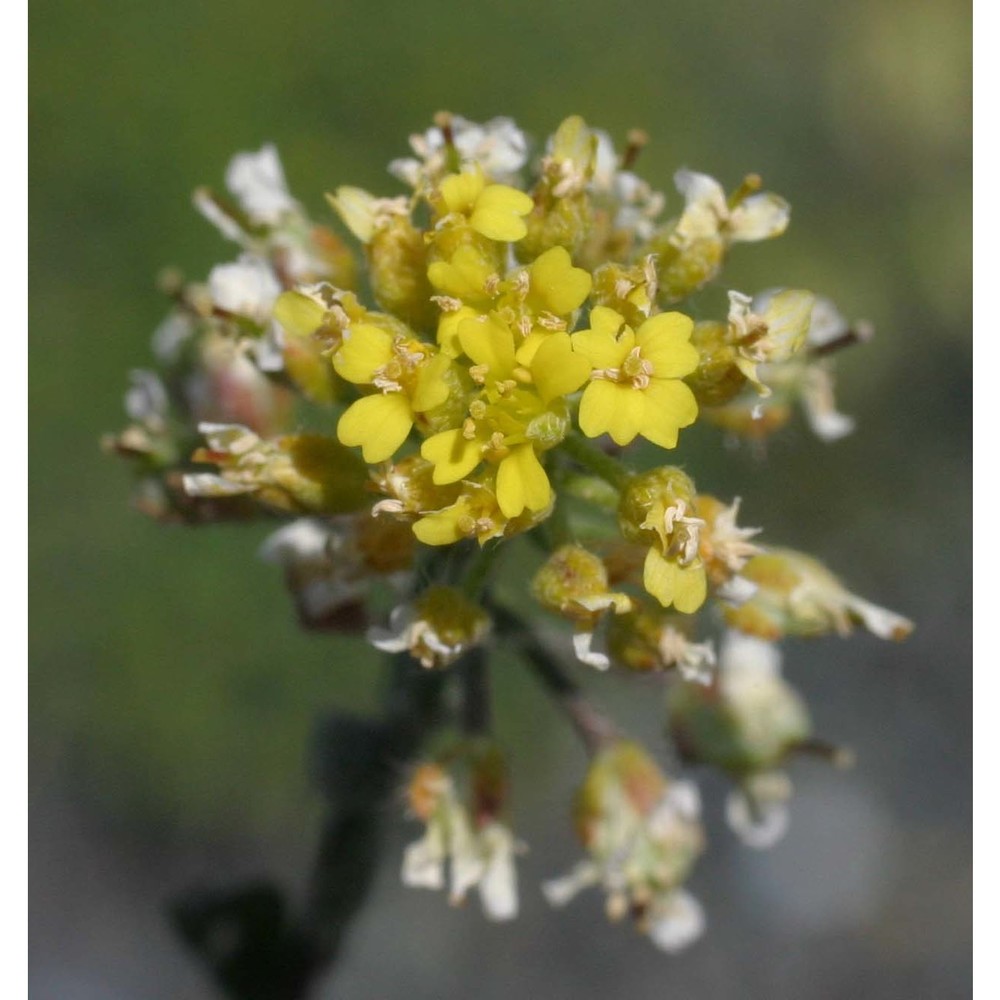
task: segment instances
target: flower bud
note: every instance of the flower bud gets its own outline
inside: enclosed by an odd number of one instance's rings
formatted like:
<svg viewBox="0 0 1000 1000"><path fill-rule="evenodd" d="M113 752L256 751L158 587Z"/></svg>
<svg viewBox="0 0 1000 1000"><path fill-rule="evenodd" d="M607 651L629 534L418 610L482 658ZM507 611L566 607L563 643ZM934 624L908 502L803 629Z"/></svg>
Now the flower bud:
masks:
<svg viewBox="0 0 1000 1000"><path fill-rule="evenodd" d="M700 356L698 368L686 380L701 406L712 407L727 403L740 393L746 385L747 379L736 363L738 356L737 348L732 342L726 325L715 321L704 321L695 324L691 339L692 345L696 347Z"/></svg>
<svg viewBox="0 0 1000 1000"><path fill-rule="evenodd" d="M631 600L624 593L610 593L607 572L601 558L580 546L572 543L557 550L536 573L532 586L534 597L547 609L577 622L591 623L605 610L612 608L618 613L623 613L631 607Z"/></svg>
<svg viewBox="0 0 1000 1000"><path fill-rule="evenodd" d="M656 302L658 281L654 258L650 256L640 263L629 266L615 262L602 265L595 270L592 296L595 305L606 306L620 314L629 326L638 329L651 314Z"/></svg>
<svg viewBox="0 0 1000 1000"><path fill-rule="evenodd" d="M209 446L194 452L193 461L217 464L221 473L193 473L184 476L185 489L191 496L224 496L250 493L262 504L295 513L339 514L355 511L367 505L367 468L356 456L334 439L316 434L289 435L265 441L242 425L201 423L198 428L206 437Z"/></svg>
<svg viewBox="0 0 1000 1000"><path fill-rule="evenodd" d="M586 238L591 225L592 211L590 201L586 194L579 193L572 196L557 198L539 202L525 221L529 232L514 248L520 261L530 261L556 246L564 247L571 255L575 254Z"/></svg>
<svg viewBox="0 0 1000 1000"><path fill-rule="evenodd" d="M707 586L704 568L699 557L699 533L705 522L696 515L694 504L695 486L681 470L674 467L663 467L633 477L623 489L619 512L619 523L622 533L627 540L649 545L643 572L643 586L665 607L673 605L679 612L694 613L705 600Z"/></svg>
<svg viewBox="0 0 1000 1000"><path fill-rule="evenodd" d="M667 543L663 523L663 512L682 504L689 508L693 507L696 490L693 482L680 468L665 466L632 477L622 492L619 508L619 526L624 537L629 541L647 545L660 544L665 548Z"/></svg>
<svg viewBox="0 0 1000 1000"><path fill-rule="evenodd" d="M613 618L609 624L608 639L609 651L615 663L637 672L652 672L675 668L684 679L699 683L710 683L714 672L715 654L711 642L694 643L688 634L690 628L689 619L682 615L645 605L641 605L630 613Z"/></svg>
<svg viewBox="0 0 1000 1000"><path fill-rule="evenodd" d="M668 305L685 298L711 280L720 270L725 254L725 242L716 234L691 239L684 247L676 247L671 241L674 227L668 226L653 237L646 250L657 255L659 297L662 303Z"/></svg>
<svg viewBox="0 0 1000 1000"><path fill-rule="evenodd" d="M397 316L415 329L432 329L437 316L437 309L431 299L433 292L427 278L427 247L422 232L416 229L408 216L398 215L391 217L386 224L375 231L367 248L370 281L375 299L381 307Z"/></svg>
<svg viewBox="0 0 1000 1000"><path fill-rule="evenodd" d="M369 631L369 639L376 648L389 652L408 652L426 668L440 668L448 666L469 649L483 641L490 631L490 619L483 609L470 601L456 588L435 586L427 589L411 604L398 606L391 612L389 629L374 628Z"/></svg>
<svg viewBox="0 0 1000 1000"><path fill-rule="evenodd" d="M367 623L364 604L374 577L381 577L397 589L409 584L413 555L412 539L404 526L394 522L376 521L366 512L328 519L302 518L285 525L266 539L258 554L265 561L278 564L284 571L287 586L293 596L301 623L307 628L343 631L361 631Z"/></svg>
<svg viewBox="0 0 1000 1000"><path fill-rule="evenodd" d="M629 611L632 606L631 600L625 593L609 591L607 571L601 559L581 546L573 544L559 548L536 573L532 587L534 595L542 606L573 621L578 628L574 638L574 647L578 660L599 669L606 669L610 664L609 657L592 649L595 629L603 613L610 609L617 615Z"/></svg>

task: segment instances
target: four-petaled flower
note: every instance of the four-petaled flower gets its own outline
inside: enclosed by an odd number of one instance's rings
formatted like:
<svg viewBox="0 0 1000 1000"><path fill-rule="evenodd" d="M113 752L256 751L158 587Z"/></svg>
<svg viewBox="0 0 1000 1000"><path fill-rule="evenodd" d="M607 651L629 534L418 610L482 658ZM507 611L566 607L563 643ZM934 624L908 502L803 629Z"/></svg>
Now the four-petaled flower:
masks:
<svg viewBox="0 0 1000 1000"><path fill-rule="evenodd" d="M333 358L334 368L343 379L354 384L371 386L379 392L357 400L341 416L337 429L339 440L349 446L361 446L365 462L376 463L390 458L406 440L418 415L443 404L448 398L449 388L444 376L451 360L431 346L370 324L360 323L352 326L345 332L343 342Z"/></svg>
<svg viewBox="0 0 1000 1000"><path fill-rule="evenodd" d="M590 438L608 432L617 445L627 445L638 435L664 448L676 447L679 429L694 423L698 410L694 395L681 379L695 370L699 359L698 352L689 342L693 324L689 318L675 311L650 317L635 332L618 312L606 307L595 307L590 314L591 328L572 335L573 349L591 362L590 380L580 402L579 421L581 430Z"/></svg>

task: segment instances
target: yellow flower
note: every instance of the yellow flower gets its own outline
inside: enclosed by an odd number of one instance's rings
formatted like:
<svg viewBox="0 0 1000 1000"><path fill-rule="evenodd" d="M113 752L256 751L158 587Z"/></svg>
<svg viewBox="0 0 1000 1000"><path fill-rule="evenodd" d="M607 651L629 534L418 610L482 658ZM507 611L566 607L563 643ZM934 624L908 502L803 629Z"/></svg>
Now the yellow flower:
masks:
<svg viewBox="0 0 1000 1000"><path fill-rule="evenodd" d="M555 246L538 256L528 269L529 282L526 305L537 315L547 312L555 316L564 316L573 312L583 304L591 290L592 280L588 271L573 266L569 252L563 246Z"/></svg>
<svg viewBox="0 0 1000 1000"><path fill-rule="evenodd" d="M516 272L512 282L514 303L511 312L517 316L516 325L525 338L517 349L517 358L523 364L530 364L538 348L553 331L563 331L571 326L570 318L582 305L591 291L592 279L588 271L573 266L569 252L563 246L555 246L538 256L529 267Z"/></svg>
<svg viewBox="0 0 1000 1000"><path fill-rule="evenodd" d="M520 190L501 184L488 184L484 173L479 167L447 176L441 183L439 191L441 199L447 212L465 216L472 229L487 238L500 242L515 242L523 238L528 230L522 218L531 212L533 205L532 198Z"/></svg>
<svg viewBox="0 0 1000 1000"><path fill-rule="evenodd" d="M447 355L436 353L434 348L415 339L393 334L371 324L361 323L351 326L345 334L343 343L333 357L334 368L343 379L358 385L369 385L378 390L377 394L366 396L353 403L340 418L337 430L339 440L345 445L361 446L365 462L376 463L389 459L407 438L418 415L444 403L450 394L445 375L451 362Z"/></svg>
<svg viewBox="0 0 1000 1000"><path fill-rule="evenodd" d="M695 486L679 468L663 467L633 477L622 492L619 508L619 526L626 540L649 545L643 569L643 586L664 607L673 606L682 613L694 613L704 603L707 592L706 570L700 556L700 533L705 524L694 506Z"/></svg>
<svg viewBox="0 0 1000 1000"><path fill-rule="evenodd" d="M493 538L506 537L532 529L549 515L550 504L537 511L526 510L515 519L508 519L501 509L497 497L495 476L487 473L480 482L466 481L461 484L461 493L454 502L437 510L425 511L423 517L412 526L417 539L427 545L449 545L466 538L476 539L481 546Z"/></svg>
<svg viewBox="0 0 1000 1000"><path fill-rule="evenodd" d="M434 464L434 482L441 485L467 478L484 460L497 465L496 490L499 507L507 519L520 515L524 510L537 511L547 508L551 499L551 486L535 450L555 446L565 434L565 421L553 407L561 397L578 389L587 377L588 362L573 352L568 333L553 333L537 352L527 368L518 364L515 354L514 338L509 328L496 315L463 320L458 326L458 340L465 355L473 362L469 374L483 388L479 398L470 403L469 416L463 425L428 437L420 450L423 457Z"/></svg>
<svg viewBox="0 0 1000 1000"><path fill-rule="evenodd" d="M454 503L437 511L431 511L414 524L413 531L419 541L429 545L445 545L452 544L464 538L474 538L482 545L489 540L503 535L507 526L507 519L499 508L494 490L488 486L470 482L463 484L463 492Z"/></svg>
<svg viewBox="0 0 1000 1000"><path fill-rule="evenodd" d="M679 379L694 371L698 363L698 352L689 342L693 324L689 318L677 312L660 314L648 319L634 332L620 314L606 307L595 307L591 313L591 328L572 335L573 349L588 359L593 368L578 411L580 428L590 438L608 432L617 445L626 445L639 435L664 448L675 448L679 429L693 423L697 415L697 405L693 392Z"/></svg>
<svg viewBox="0 0 1000 1000"><path fill-rule="evenodd" d="M428 280L437 292L464 303L489 308L496 292L490 290L493 284L500 284L494 257L474 242L460 244L448 258L433 261L428 267Z"/></svg>

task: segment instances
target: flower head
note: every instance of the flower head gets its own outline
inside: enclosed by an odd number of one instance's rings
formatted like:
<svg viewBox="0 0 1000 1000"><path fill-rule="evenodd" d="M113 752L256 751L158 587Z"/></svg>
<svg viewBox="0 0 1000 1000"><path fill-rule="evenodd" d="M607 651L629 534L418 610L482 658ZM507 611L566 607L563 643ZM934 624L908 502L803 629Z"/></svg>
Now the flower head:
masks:
<svg viewBox="0 0 1000 1000"><path fill-rule="evenodd" d="M648 544L643 574L644 587L665 607L673 606L679 611L692 614L704 603L707 590L706 572L700 556L700 535L705 523L696 513L694 483L678 468L664 467L632 477L623 491L619 508L619 525L626 540Z"/></svg>
<svg viewBox="0 0 1000 1000"><path fill-rule="evenodd" d="M500 921L515 918L518 910L518 895L514 857L521 847L501 818L505 782L500 758L490 747L473 749L462 753L447 766L436 761L425 762L416 768L410 779L407 795L411 814L426 825L424 836L405 848L401 878L406 886L441 890L447 883L451 905L461 905L472 887L478 889L484 914L490 919Z"/></svg>
<svg viewBox="0 0 1000 1000"><path fill-rule="evenodd" d="M556 550L536 573L532 585L533 594L543 607L562 615L575 623L574 649L580 661L600 669L607 669L610 663L609 657L592 649L594 631L600 618L609 610L618 615L627 613L632 607L632 601L625 593L610 591L607 571L601 559L581 546L572 543Z"/></svg>
<svg viewBox="0 0 1000 1000"><path fill-rule="evenodd" d="M551 904L564 905L582 888L599 884L607 893L606 906L609 917L615 921L629 915L659 948L673 952L687 946L702 934L704 920L700 905L681 888L703 848L703 835L699 821L700 803L696 785L667 779L636 743L617 742L599 753L591 766L577 801L577 830L590 858L578 864L568 876L545 883L545 892Z"/></svg>
<svg viewBox="0 0 1000 1000"><path fill-rule="evenodd" d="M785 635L815 636L835 632L844 636L851 632L856 621L880 638L902 640L910 634L914 626L908 619L850 593L831 572L815 559L793 550L774 548L756 556L747 563L742 574L756 586L756 592L745 604L725 609L725 618L730 626L763 639L775 640Z"/></svg>
<svg viewBox="0 0 1000 1000"><path fill-rule="evenodd" d="M474 167L444 177L438 188L439 207L444 220L451 219L466 224L475 232L488 239L500 242L515 242L523 238L528 230L522 218L532 210L533 202L525 193L507 185L490 183L481 169Z"/></svg>
<svg viewBox="0 0 1000 1000"><path fill-rule="evenodd" d="M486 613L455 588L437 586L428 588L410 604L400 605L392 611L388 629L376 627L369 630L369 639L375 647L387 652L409 652L425 669L447 667L466 651L482 642L490 631L490 620Z"/></svg>
<svg viewBox="0 0 1000 1000"><path fill-rule="evenodd" d="M685 680L703 684L709 684L715 676L716 655L711 641L697 642L691 637L690 620L680 614L644 602L638 604L631 613L613 619L610 626L608 643L614 662L637 672L675 670Z"/></svg>

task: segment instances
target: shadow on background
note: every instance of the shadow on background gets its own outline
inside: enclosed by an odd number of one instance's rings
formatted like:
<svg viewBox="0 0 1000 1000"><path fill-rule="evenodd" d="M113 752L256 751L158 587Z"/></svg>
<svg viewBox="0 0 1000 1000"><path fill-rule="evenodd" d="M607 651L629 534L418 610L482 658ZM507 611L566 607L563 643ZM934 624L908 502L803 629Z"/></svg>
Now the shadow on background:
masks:
<svg viewBox="0 0 1000 1000"><path fill-rule="evenodd" d="M774 440L766 461L724 449L717 435L701 428L684 436L678 457L712 493L744 496L743 521L766 526L768 539L815 552L856 590L917 620L918 632L902 647L863 638L788 646L788 675L809 696L820 731L857 748L860 767L847 776L800 764L790 836L766 856L743 851L721 826L722 788L706 783L710 851L692 882L709 913L710 935L687 954L668 960L626 930L606 925L596 895L553 915L535 888L576 856L565 809L583 757L514 661L497 665L498 729L514 758L516 826L533 848L522 864L523 917L502 928L397 885L396 858L413 829L395 821L373 898L347 941L333 993L355 997L662 997L738 998L961 997L971 990L971 429L971 5L957 0L782 0L608 4L573 2L482 4L285 1L229 4L37 0L31 6L31 524L32 978L36 998L208 997L209 982L171 934L163 903L187 886L268 875L302 891L322 812L303 763L314 717L337 704L361 710L377 703L377 659L362 642L301 635L277 575L253 559L263 528L164 529L129 511L127 471L98 452L100 433L118 427L126 371L147 363L148 336L165 311L152 278L168 262L196 277L232 252L188 205L197 183L217 183L232 152L276 141L294 193L324 219L322 192L344 182L395 193L384 166L441 106L478 120L507 113L538 138L573 111L616 136L639 124L653 136L639 169L677 205L669 178L683 164L733 183L752 169L793 203L793 226L781 240L735 252L725 282L749 293L777 283L812 288L877 325L876 341L840 361L840 407L860 421L855 437L824 447L798 422ZM660 707L645 687L591 679L596 696L649 741L658 738Z"/></svg>

